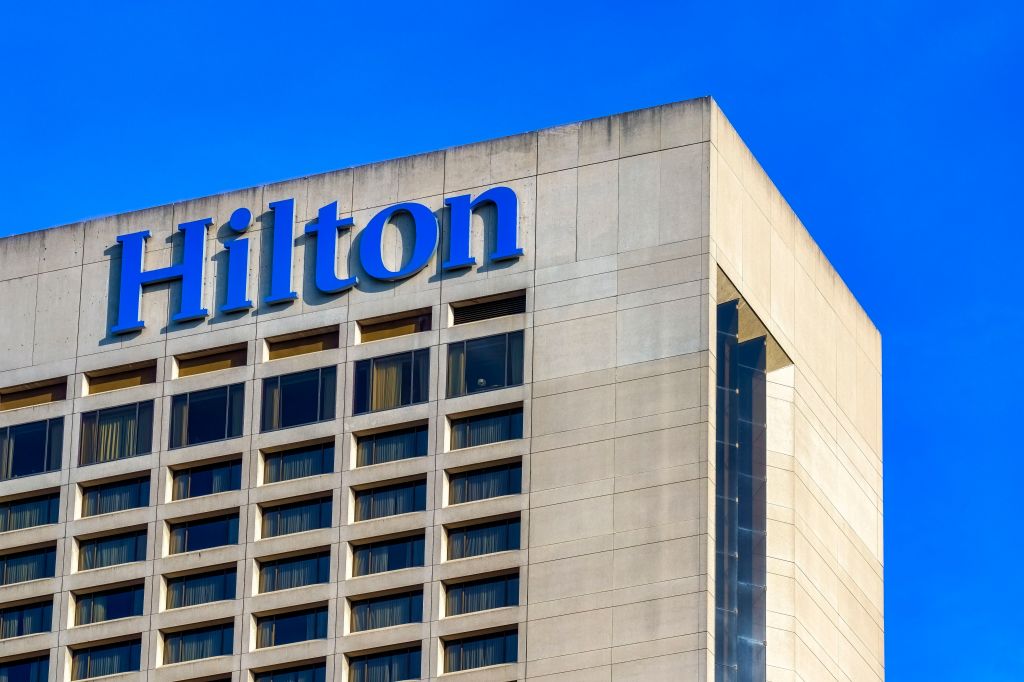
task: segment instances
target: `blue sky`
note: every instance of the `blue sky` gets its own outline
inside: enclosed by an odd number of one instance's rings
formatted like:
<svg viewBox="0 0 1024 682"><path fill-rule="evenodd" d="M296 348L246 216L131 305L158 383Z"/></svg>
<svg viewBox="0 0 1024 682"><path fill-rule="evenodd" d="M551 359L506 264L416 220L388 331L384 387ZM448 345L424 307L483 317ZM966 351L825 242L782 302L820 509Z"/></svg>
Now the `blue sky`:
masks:
<svg viewBox="0 0 1024 682"><path fill-rule="evenodd" d="M1024 367L1010 351L1022 337L1020 218L1024 49L1021 6L1010 3L868 2L729 5L720 2L518 3L279 3L22 3L8 7L0 53L3 87L0 97L0 235L708 94L716 99L884 334L887 673L890 680L1024 680L1024 515L1019 505L1023 449L1013 434L1021 421L1020 401L1010 389L1024 380Z"/></svg>

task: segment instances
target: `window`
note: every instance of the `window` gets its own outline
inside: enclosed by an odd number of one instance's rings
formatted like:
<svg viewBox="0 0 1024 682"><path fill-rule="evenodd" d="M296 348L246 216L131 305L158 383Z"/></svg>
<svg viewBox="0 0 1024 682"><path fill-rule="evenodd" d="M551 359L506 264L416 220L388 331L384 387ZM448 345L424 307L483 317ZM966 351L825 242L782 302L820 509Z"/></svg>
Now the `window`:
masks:
<svg viewBox="0 0 1024 682"><path fill-rule="evenodd" d="M448 673L501 664L516 662L518 657L518 635L515 630L497 633L467 637L455 640L450 640L444 643L444 672Z"/></svg>
<svg viewBox="0 0 1024 682"><path fill-rule="evenodd" d="M142 615L144 606L144 586L139 584L80 595L76 596L75 625L83 625L130 617Z"/></svg>
<svg viewBox="0 0 1024 682"><path fill-rule="evenodd" d="M0 556L0 585L7 585L45 578L52 578L55 574L55 561L56 551L54 546Z"/></svg>
<svg viewBox="0 0 1024 682"><path fill-rule="evenodd" d="M0 532L11 531L43 525L57 523L59 519L60 496L58 492L41 496L0 502Z"/></svg>
<svg viewBox="0 0 1024 682"><path fill-rule="evenodd" d="M289 668L257 673L254 674L254 682L325 682L326 676L326 668L324 664L318 664Z"/></svg>
<svg viewBox="0 0 1024 682"><path fill-rule="evenodd" d="M429 365L429 348L415 351L355 362L353 414L362 414L368 412L390 409L428 401Z"/></svg>
<svg viewBox="0 0 1024 682"><path fill-rule="evenodd" d="M266 538L331 527L331 498L326 498L311 500L305 500L263 509L263 518L262 537Z"/></svg>
<svg viewBox="0 0 1024 682"><path fill-rule="evenodd" d="M428 428L425 424L419 426L357 437L357 466L360 467L427 455L428 437Z"/></svg>
<svg viewBox="0 0 1024 682"><path fill-rule="evenodd" d="M79 541L79 570L88 570L138 561L144 561L146 557L147 530L140 530L123 534L106 536Z"/></svg>
<svg viewBox="0 0 1024 682"><path fill-rule="evenodd" d="M149 502L150 482L149 476L112 482L88 487L84 489L82 500L82 516L86 517L148 506Z"/></svg>
<svg viewBox="0 0 1024 682"><path fill-rule="evenodd" d="M172 664L219 656L230 655L233 650L233 623L225 623L217 625L165 634L164 639L164 664Z"/></svg>
<svg viewBox="0 0 1024 682"><path fill-rule="evenodd" d="M520 549L520 521L517 517L451 529L448 532L448 559L452 560L499 552Z"/></svg>
<svg viewBox="0 0 1024 682"><path fill-rule="evenodd" d="M239 490L241 486L241 460L231 460L174 471L173 475L172 498L178 500L213 494L228 491Z"/></svg>
<svg viewBox="0 0 1024 682"><path fill-rule="evenodd" d="M218 546L236 544L238 540L238 514L193 520L170 525L170 553L174 554L183 552L200 550Z"/></svg>
<svg viewBox="0 0 1024 682"><path fill-rule="evenodd" d="M339 348L339 333L338 326L329 328L304 332L297 335L267 339L268 361Z"/></svg>
<svg viewBox="0 0 1024 682"><path fill-rule="evenodd" d="M167 609L173 609L204 604L218 601L234 599L236 594L236 569L233 567L215 571L169 578L167 580Z"/></svg>
<svg viewBox="0 0 1024 682"><path fill-rule="evenodd" d="M448 398L511 386L521 385L523 381L523 331L508 333L449 344L448 349L448 375L447 394Z"/></svg>
<svg viewBox="0 0 1024 682"><path fill-rule="evenodd" d="M0 391L0 411L8 410L66 400L67 377L62 377L57 379L48 380L9 388Z"/></svg>
<svg viewBox="0 0 1024 682"><path fill-rule="evenodd" d="M381 541L355 546L353 550L353 576L360 576L424 565L424 535Z"/></svg>
<svg viewBox="0 0 1024 682"><path fill-rule="evenodd" d="M245 343L177 356L178 377L184 377L246 365L247 357L247 347Z"/></svg>
<svg viewBox="0 0 1024 682"><path fill-rule="evenodd" d="M394 626L422 621L423 613L423 592L421 588L414 591L359 600L353 600L351 604L352 615L351 630L355 632Z"/></svg>
<svg viewBox="0 0 1024 682"><path fill-rule="evenodd" d="M131 387L155 383L156 379L156 362L152 361L138 366L125 366L86 374L87 384L87 394L91 395Z"/></svg>
<svg viewBox="0 0 1024 682"><path fill-rule="evenodd" d="M449 474L449 504L456 504L521 493L522 476L521 463L517 462L498 466Z"/></svg>
<svg viewBox="0 0 1024 682"><path fill-rule="evenodd" d="M233 438L241 436L244 408L244 383L172 396L170 427L170 447L174 448Z"/></svg>
<svg viewBox="0 0 1024 682"><path fill-rule="evenodd" d="M276 614L257 618L257 648L276 646L317 639L325 639L327 635L327 624L328 614L326 606L314 609Z"/></svg>
<svg viewBox="0 0 1024 682"><path fill-rule="evenodd" d="M525 293L519 292L514 294L494 297L481 301L457 303L452 305L453 323L457 325L504 316L524 313L526 308L526 300Z"/></svg>
<svg viewBox="0 0 1024 682"><path fill-rule="evenodd" d="M0 680L7 682L46 682L50 679L49 672L49 663L47 654L33 658L0 662Z"/></svg>
<svg viewBox="0 0 1024 682"><path fill-rule="evenodd" d="M263 475L265 483L273 483L305 477L331 473L334 468L334 442L329 442L283 451L264 453L264 470Z"/></svg>
<svg viewBox="0 0 1024 682"><path fill-rule="evenodd" d="M350 682L377 682L384 680L395 682L406 680L419 680L421 673L421 649L417 646L379 653L350 657Z"/></svg>
<svg viewBox="0 0 1024 682"><path fill-rule="evenodd" d="M117 642L72 651L72 680L78 680L136 671L140 671L141 639L136 639L123 642Z"/></svg>
<svg viewBox="0 0 1024 682"><path fill-rule="evenodd" d="M61 454L63 443L63 418L54 418L0 429L0 480L5 480L59 470L61 466Z"/></svg>
<svg viewBox="0 0 1024 682"><path fill-rule="evenodd" d="M420 480L355 491L355 521L361 521L425 510L426 506L426 480Z"/></svg>
<svg viewBox="0 0 1024 682"><path fill-rule="evenodd" d="M46 632L50 631L52 624L52 599L31 604L7 607L0 609L0 639L5 639Z"/></svg>
<svg viewBox="0 0 1024 682"><path fill-rule="evenodd" d="M267 431L334 419L335 418L336 367L331 366L318 369L266 378L263 382L261 431Z"/></svg>
<svg viewBox="0 0 1024 682"><path fill-rule="evenodd" d="M446 616L452 616L505 607L519 605L519 577L517 573L452 584L446 586Z"/></svg>
<svg viewBox="0 0 1024 682"><path fill-rule="evenodd" d="M451 450L477 446L497 442L522 438L523 425L522 420L523 415L521 407L512 409L475 415L451 420Z"/></svg>
<svg viewBox="0 0 1024 682"><path fill-rule="evenodd" d="M431 314L429 308L412 313L408 313L398 317L392 317L388 319L377 318L359 322L360 343L397 337L429 330L431 329Z"/></svg>
<svg viewBox="0 0 1024 682"><path fill-rule="evenodd" d="M117 460L150 453L152 448L153 401L146 401L138 403L89 412L82 414L82 427L79 462L81 466Z"/></svg>
<svg viewBox="0 0 1024 682"><path fill-rule="evenodd" d="M306 554L297 556L259 562L259 592L264 593L315 584L330 582L330 551L325 551L310 555Z"/></svg>

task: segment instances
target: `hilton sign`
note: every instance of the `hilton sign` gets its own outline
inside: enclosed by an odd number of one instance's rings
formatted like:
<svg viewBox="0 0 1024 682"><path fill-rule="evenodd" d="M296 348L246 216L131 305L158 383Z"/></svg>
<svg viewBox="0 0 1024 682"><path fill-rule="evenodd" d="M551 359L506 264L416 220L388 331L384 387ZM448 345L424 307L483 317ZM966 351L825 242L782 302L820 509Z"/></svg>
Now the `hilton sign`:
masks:
<svg viewBox="0 0 1024 682"><path fill-rule="evenodd" d="M159 269L144 270L144 249L151 232L145 230L117 236L122 252L117 323L110 329L115 335L141 330L145 324L141 317L141 300L143 288L148 285L172 281L181 282L180 309L172 315L172 321L181 322L205 318L210 314L203 304L203 291L206 238L212 217L181 223L177 229L183 233L183 254L180 263ZM372 217L360 234L358 256L361 267L370 278L383 281L398 281L412 276L428 264L438 247L440 229L434 212L422 203L406 202L387 207ZM518 203L516 193L508 187L494 187L474 197L468 194L445 199L450 212L450 234L447 252L441 266L443 272L470 268L477 263L471 252L470 231L472 213L484 205L494 205L497 214L495 248L488 257L491 262L515 259L524 254L518 243ZM353 226L353 218L338 218L337 201L319 208L317 219L305 227L305 233L315 238L315 286L319 291L330 294L341 293L360 284L356 276L340 277L335 269L338 235ZM291 289L294 206L293 198L269 203L273 216L273 229L269 292L263 301L268 304L282 304L297 299L297 293ZM227 281L225 301L219 310L224 313L243 311L254 307L248 293L249 249L248 239L240 236L227 244ZM413 227L411 248L406 244L407 261L398 270L391 270L384 262L381 250L384 228L399 214L407 214ZM227 224L233 233L244 234L252 223L252 214L247 208L239 208L233 212Z"/></svg>

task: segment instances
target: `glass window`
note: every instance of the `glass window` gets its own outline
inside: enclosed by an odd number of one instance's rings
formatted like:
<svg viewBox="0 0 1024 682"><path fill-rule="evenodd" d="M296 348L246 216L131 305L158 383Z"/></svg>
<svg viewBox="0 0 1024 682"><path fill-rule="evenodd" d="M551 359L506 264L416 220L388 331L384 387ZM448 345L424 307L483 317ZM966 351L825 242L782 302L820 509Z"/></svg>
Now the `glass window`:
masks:
<svg viewBox="0 0 1024 682"><path fill-rule="evenodd" d="M429 365L429 348L415 351L359 361L355 363L353 415L395 408L428 401Z"/></svg>
<svg viewBox="0 0 1024 682"><path fill-rule="evenodd" d="M523 422L522 408L512 409L475 415L451 420L451 450L477 446L497 442L522 438Z"/></svg>
<svg viewBox="0 0 1024 682"><path fill-rule="evenodd" d="M259 589L260 593L270 592L321 583L327 583L330 579L330 551L325 551L311 555L307 554L279 559L260 562L259 583Z"/></svg>
<svg viewBox="0 0 1024 682"><path fill-rule="evenodd" d="M351 604L352 614L351 628L353 632L389 627L422 621L423 613L423 592L421 588L414 591L359 600L353 600Z"/></svg>
<svg viewBox="0 0 1024 682"><path fill-rule="evenodd" d="M263 509L263 518L262 537L266 538L324 528L331 527L331 498L326 498L311 500L304 500Z"/></svg>
<svg viewBox="0 0 1024 682"><path fill-rule="evenodd" d="M261 430L265 431L296 426L335 418L336 367L331 366L318 369L266 378L263 382Z"/></svg>
<svg viewBox="0 0 1024 682"><path fill-rule="evenodd" d="M140 530L124 534L106 536L79 541L79 570L88 570L132 562L146 560L147 530Z"/></svg>
<svg viewBox="0 0 1024 682"><path fill-rule="evenodd" d="M284 451L264 453L264 483L272 483L334 472L334 442L328 442Z"/></svg>
<svg viewBox="0 0 1024 682"><path fill-rule="evenodd" d="M383 680L396 682L406 680L417 680L421 678L421 651L419 645L412 647L372 654L350 657L350 682L379 682Z"/></svg>
<svg viewBox="0 0 1024 682"><path fill-rule="evenodd" d="M49 663L47 655L32 658L0 662L0 680L7 682L49 682Z"/></svg>
<svg viewBox="0 0 1024 682"><path fill-rule="evenodd" d="M420 311L408 313L401 316L388 319L376 318L359 322L359 342L363 343L406 335L431 330L431 313L428 308Z"/></svg>
<svg viewBox="0 0 1024 682"><path fill-rule="evenodd" d="M446 586L446 616L452 616L517 605L519 601L519 574L510 574L453 584Z"/></svg>
<svg viewBox="0 0 1024 682"><path fill-rule="evenodd" d="M510 386L521 385L523 381L523 331L509 333L448 344L448 381L447 394L449 398Z"/></svg>
<svg viewBox="0 0 1024 682"><path fill-rule="evenodd" d="M328 614L326 606L320 608L295 612L280 613L257 618L257 648L277 646L316 639L323 639L327 637L327 620Z"/></svg>
<svg viewBox="0 0 1024 682"><path fill-rule="evenodd" d="M0 480L5 480L59 470L61 466L61 454L63 443L63 417L13 426L0 429Z"/></svg>
<svg viewBox="0 0 1024 682"><path fill-rule="evenodd" d="M172 500L186 499L228 491L239 490L241 482L241 460L233 460L204 465L176 471L173 473Z"/></svg>
<svg viewBox="0 0 1024 682"><path fill-rule="evenodd" d="M366 466L427 455L428 437L428 425L422 425L414 427L361 436L357 440L357 467Z"/></svg>
<svg viewBox="0 0 1024 682"><path fill-rule="evenodd" d="M43 525L57 523L59 518L60 493L53 493L43 496L17 499L0 503L0 532L16 530Z"/></svg>
<svg viewBox="0 0 1024 682"><path fill-rule="evenodd" d="M448 559L452 560L492 553L520 549L520 521L518 517L452 529L448 530Z"/></svg>
<svg viewBox="0 0 1024 682"><path fill-rule="evenodd" d="M235 599L236 590L236 569L234 567L215 571L169 578L167 580L167 608L172 609L204 604L218 601Z"/></svg>
<svg viewBox="0 0 1024 682"><path fill-rule="evenodd" d="M152 448L153 400L84 413L81 418L81 436L79 461L82 466L121 459L150 453Z"/></svg>
<svg viewBox="0 0 1024 682"><path fill-rule="evenodd" d="M233 650L233 622L166 634L164 638L164 664L171 664L219 656L230 655Z"/></svg>
<svg viewBox="0 0 1024 682"><path fill-rule="evenodd" d="M230 545L238 543L238 517L237 514L193 520L172 524L170 528L170 553L174 554L183 552L200 550L218 546Z"/></svg>
<svg viewBox="0 0 1024 682"><path fill-rule="evenodd" d="M426 510L426 480L419 480L355 491L355 520L360 521L373 519Z"/></svg>
<svg viewBox="0 0 1024 682"><path fill-rule="evenodd" d="M454 473L449 475L449 504L456 504L521 493L522 476L521 463L517 462L498 466Z"/></svg>
<svg viewBox="0 0 1024 682"><path fill-rule="evenodd" d="M444 673L455 672L488 666L516 662L518 657L518 631L495 633L468 637L444 642Z"/></svg>
<svg viewBox="0 0 1024 682"><path fill-rule="evenodd" d="M40 579L55 577L55 561L56 551L54 546L0 556L0 585L6 585Z"/></svg>
<svg viewBox="0 0 1024 682"><path fill-rule="evenodd" d="M52 599L46 601L23 605L0 608L0 639L5 639L50 631L52 624Z"/></svg>
<svg viewBox="0 0 1024 682"><path fill-rule="evenodd" d="M254 682L325 682L326 676L326 669L325 664L317 664L257 673L254 674Z"/></svg>
<svg viewBox="0 0 1024 682"><path fill-rule="evenodd" d="M112 482L88 487L83 490L82 505L82 516L86 517L148 506L149 502L150 482L149 476Z"/></svg>
<svg viewBox="0 0 1024 682"><path fill-rule="evenodd" d="M75 650L72 653L72 680L78 680L140 670L141 639L119 642Z"/></svg>
<svg viewBox="0 0 1024 682"><path fill-rule="evenodd" d="M240 383L232 385L172 396L170 427L170 447L174 448L239 437L242 433L242 427L244 407L244 384Z"/></svg>
<svg viewBox="0 0 1024 682"><path fill-rule="evenodd" d="M424 538L421 534L417 536L381 541L355 546L353 550L353 576L359 576L420 566L424 566Z"/></svg>
<svg viewBox="0 0 1024 682"><path fill-rule="evenodd" d="M144 604L144 585L139 584L80 595L76 596L75 625L83 625L129 617L142 615Z"/></svg>

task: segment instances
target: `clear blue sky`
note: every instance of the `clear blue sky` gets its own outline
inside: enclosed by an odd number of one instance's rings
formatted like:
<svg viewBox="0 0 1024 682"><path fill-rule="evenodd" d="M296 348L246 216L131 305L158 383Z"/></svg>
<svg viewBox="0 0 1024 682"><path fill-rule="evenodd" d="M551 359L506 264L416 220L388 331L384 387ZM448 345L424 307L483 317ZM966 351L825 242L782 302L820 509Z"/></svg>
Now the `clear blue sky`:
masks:
<svg viewBox="0 0 1024 682"><path fill-rule="evenodd" d="M716 98L883 333L884 369L887 672L890 680L1023 680L1024 665L1024 513L1021 508L1021 401L1011 389L1022 384L1024 366L1011 349L1022 340L1021 183L1024 23L1019 3L877 2L731 5L705 2L510 3L501 11L486 3L234 3L228 2L12 4L5 11L0 108L0 235L708 94Z"/></svg>

